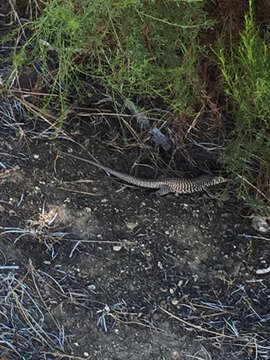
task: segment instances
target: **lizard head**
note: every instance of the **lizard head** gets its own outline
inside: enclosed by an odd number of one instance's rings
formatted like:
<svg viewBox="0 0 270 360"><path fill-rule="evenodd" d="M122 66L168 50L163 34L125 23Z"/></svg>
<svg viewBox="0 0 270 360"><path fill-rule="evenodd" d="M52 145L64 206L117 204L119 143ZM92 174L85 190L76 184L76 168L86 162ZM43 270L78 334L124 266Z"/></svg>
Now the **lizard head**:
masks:
<svg viewBox="0 0 270 360"><path fill-rule="evenodd" d="M228 180L221 176L216 176L213 180L214 184L219 184L225 182L229 181Z"/></svg>

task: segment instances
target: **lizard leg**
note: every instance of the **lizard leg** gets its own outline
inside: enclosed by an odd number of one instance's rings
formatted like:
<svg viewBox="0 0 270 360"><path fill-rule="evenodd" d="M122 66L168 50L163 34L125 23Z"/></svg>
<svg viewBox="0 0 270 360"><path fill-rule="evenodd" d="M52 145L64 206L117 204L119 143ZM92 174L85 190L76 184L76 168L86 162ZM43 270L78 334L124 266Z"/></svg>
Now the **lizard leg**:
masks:
<svg viewBox="0 0 270 360"><path fill-rule="evenodd" d="M218 200L218 196L215 196L211 191L210 193L209 189L205 188L203 189L211 199Z"/></svg>
<svg viewBox="0 0 270 360"><path fill-rule="evenodd" d="M171 191L170 187L166 185L162 185L159 190L154 193L158 196L162 196L167 194L171 192Z"/></svg>

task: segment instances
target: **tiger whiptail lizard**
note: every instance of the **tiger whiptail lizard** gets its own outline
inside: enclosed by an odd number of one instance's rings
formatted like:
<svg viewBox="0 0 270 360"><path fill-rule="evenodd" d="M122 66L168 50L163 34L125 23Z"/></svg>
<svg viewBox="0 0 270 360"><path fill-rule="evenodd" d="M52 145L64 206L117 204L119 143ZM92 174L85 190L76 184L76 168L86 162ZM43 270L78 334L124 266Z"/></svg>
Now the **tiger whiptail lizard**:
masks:
<svg viewBox="0 0 270 360"><path fill-rule="evenodd" d="M193 193L202 191L211 186L219 184L227 181L226 179L220 176L203 175L199 177L193 179L183 178L171 178L159 180L151 180L134 177L130 175L114 170L108 167L93 161L85 159L66 153L61 152L59 153L72 158L86 162L101 169L110 174L130 184L136 185L136 186L154 189L160 189L155 193L158 195L165 195L169 193L182 193L180 194Z"/></svg>

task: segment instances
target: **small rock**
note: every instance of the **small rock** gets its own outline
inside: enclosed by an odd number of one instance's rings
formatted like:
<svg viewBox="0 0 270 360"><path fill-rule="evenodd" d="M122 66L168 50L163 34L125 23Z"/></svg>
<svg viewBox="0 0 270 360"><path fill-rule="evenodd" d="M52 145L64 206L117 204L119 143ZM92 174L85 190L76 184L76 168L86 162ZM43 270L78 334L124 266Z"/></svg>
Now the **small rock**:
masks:
<svg viewBox="0 0 270 360"><path fill-rule="evenodd" d="M184 281L183 280L179 280L178 284L176 285L179 287L181 287L183 285Z"/></svg>
<svg viewBox="0 0 270 360"><path fill-rule="evenodd" d="M259 232L265 234L269 232L270 232L270 217L258 216L253 215L252 218L252 222L251 224L254 230Z"/></svg>
<svg viewBox="0 0 270 360"><path fill-rule="evenodd" d="M91 291L92 291L96 290L96 286L93 284L91 284L86 287Z"/></svg>
<svg viewBox="0 0 270 360"><path fill-rule="evenodd" d="M175 350L171 352L171 358L175 360L182 358L180 357L180 353L177 351Z"/></svg>
<svg viewBox="0 0 270 360"><path fill-rule="evenodd" d="M122 245L114 245L113 247L113 251L118 252L122 249Z"/></svg>
<svg viewBox="0 0 270 360"><path fill-rule="evenodd" d="M174 297L171 301L172 305L176 305L175 306L179 304L179 300L175 298Z"/></svg>
<svg viewBox="0 0 270 360"><path fill-rule="evenodd" d="M126 226L129 231L133 231L137 226L137 223L135 222L128 222L127 221Z"/></svg>

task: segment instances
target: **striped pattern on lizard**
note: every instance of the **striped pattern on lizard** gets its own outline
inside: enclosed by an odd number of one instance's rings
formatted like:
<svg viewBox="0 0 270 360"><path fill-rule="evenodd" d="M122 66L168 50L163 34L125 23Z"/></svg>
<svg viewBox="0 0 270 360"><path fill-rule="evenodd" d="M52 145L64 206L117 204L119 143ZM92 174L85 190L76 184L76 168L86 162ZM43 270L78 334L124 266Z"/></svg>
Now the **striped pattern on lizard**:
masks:
<svg viewBox="0 0 270 360"><path fill-rule="evenodd" d="M203 175L199 177L190 179L188 178L171 178L159 180L151 180L139 178L117 171L96 162L78 157L67 153L59 152L62 154L72 158L86 162L101 169L110 174L130 184L136 185L136 186L154 189L160 189L155 193L158 195L165 195L169 193L178 193L182 194L199 192L204 190L211 186L226 182L227 180L221 176Z"/></svg>

